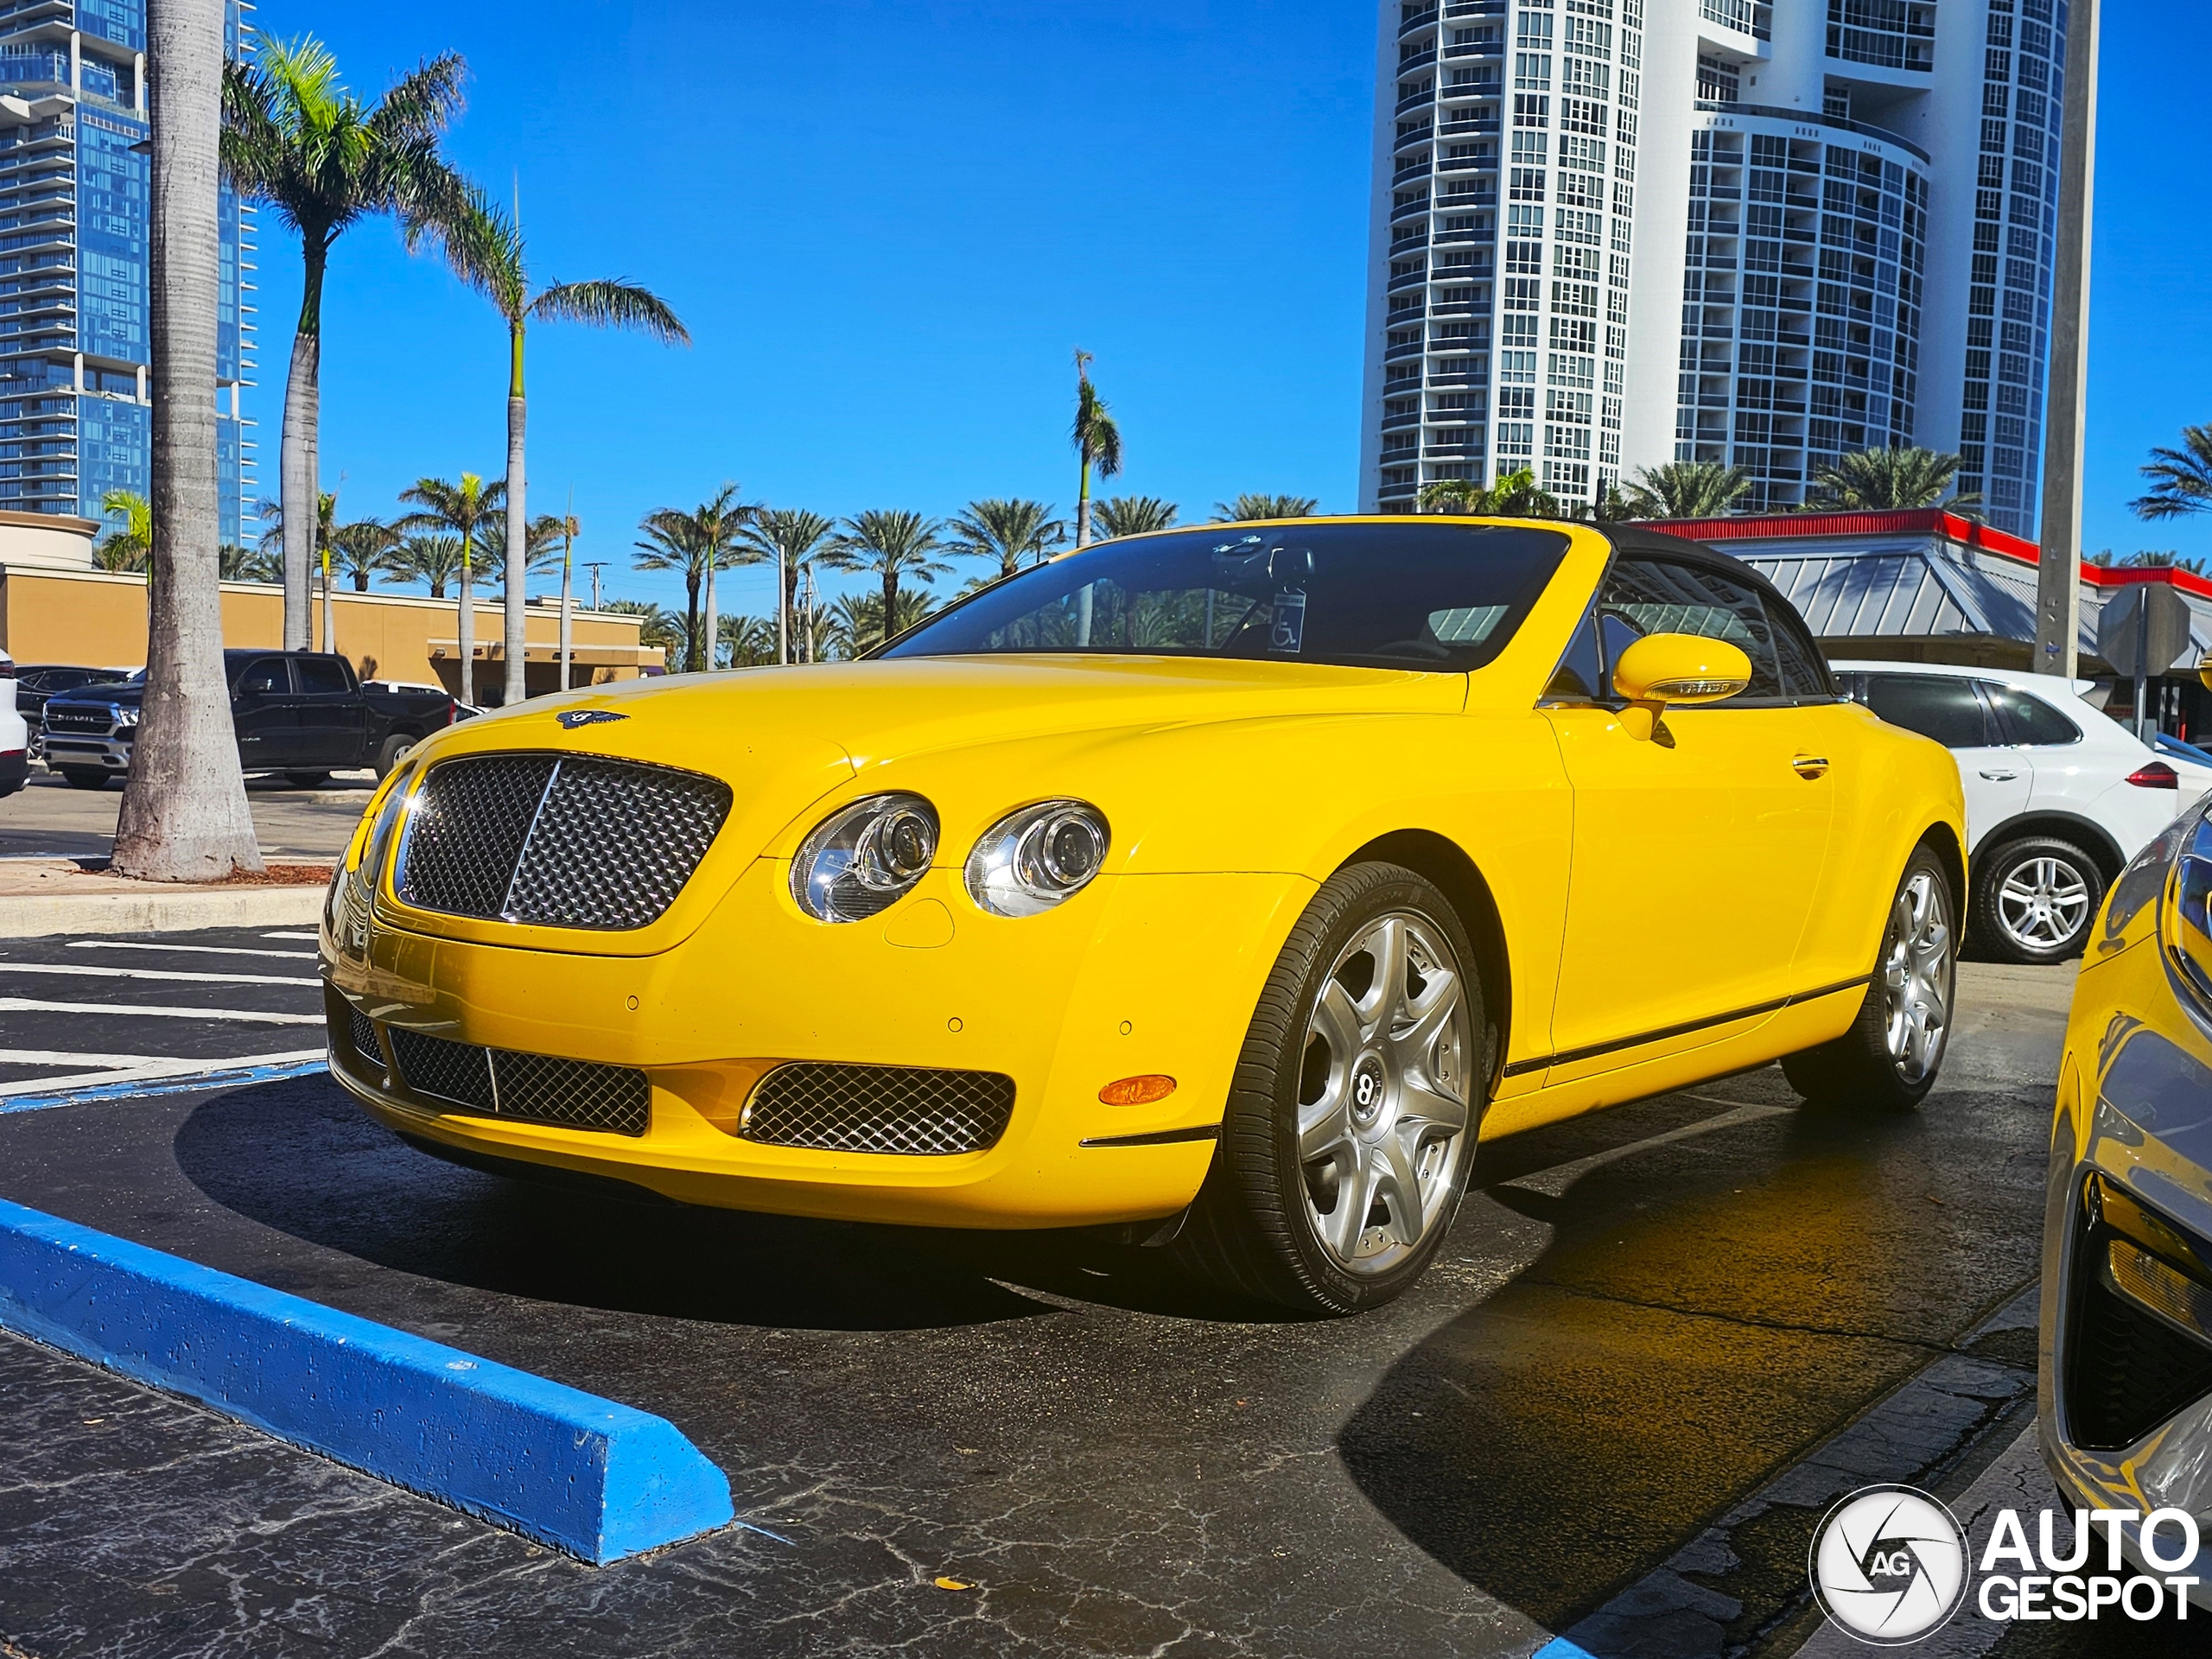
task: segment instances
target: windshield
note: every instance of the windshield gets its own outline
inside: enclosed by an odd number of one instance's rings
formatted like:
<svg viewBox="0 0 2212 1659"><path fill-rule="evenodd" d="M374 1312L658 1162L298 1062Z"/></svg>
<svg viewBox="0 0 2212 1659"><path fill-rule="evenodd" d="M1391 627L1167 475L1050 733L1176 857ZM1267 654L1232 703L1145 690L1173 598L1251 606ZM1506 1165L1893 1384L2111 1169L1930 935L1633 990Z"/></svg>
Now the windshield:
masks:
<svg viewBox="0 0 2212 1659"><path fill-rule="evenodd" d="M1569 543L1563 533L1535 528L1440 524L1411 519L1390 524L1316 523L1255 528L1230 525L1106 543L1000 582L892 643L879 654L889 658L1010 653L1185 656L1463 671L1487 664L1503 650L1552 575Z"/></svg>

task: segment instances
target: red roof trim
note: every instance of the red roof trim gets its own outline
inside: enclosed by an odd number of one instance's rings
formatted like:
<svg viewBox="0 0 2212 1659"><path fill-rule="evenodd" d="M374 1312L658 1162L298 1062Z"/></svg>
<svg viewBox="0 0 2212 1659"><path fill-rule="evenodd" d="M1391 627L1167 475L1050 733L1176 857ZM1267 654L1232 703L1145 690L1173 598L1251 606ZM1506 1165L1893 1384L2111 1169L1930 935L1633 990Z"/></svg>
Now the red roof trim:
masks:
<svg viewBox="0 0 2212 1659"><path fill-rule="evenodd" d="M2031 565L2039 562L2039 550L2034 543L1938 508L1927 509L1736 515L1709 518L1652 521L1651 528L1703 542L1769 541L1928 534ZM2202 599L2212 600L2212 580L2170 567L2109 567L2082 563L2080 577L2098 589L2159 582Z"/></svg>

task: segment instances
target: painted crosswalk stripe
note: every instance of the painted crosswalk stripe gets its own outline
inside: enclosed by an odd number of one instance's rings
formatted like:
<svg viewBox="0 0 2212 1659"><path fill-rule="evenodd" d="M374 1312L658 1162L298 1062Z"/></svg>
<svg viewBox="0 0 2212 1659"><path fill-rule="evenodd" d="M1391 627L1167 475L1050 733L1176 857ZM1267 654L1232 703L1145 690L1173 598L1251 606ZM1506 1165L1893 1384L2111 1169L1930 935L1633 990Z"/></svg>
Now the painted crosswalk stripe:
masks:
<svg viewBox="0 0 2212 1659"><path fill-rule="evenodd" d="M33 1079L0 1085L0 1098L43 1094L91 1086L173 1079L271 1066L289 1066L308 1060L322 1061L327 1050L319 1047L308 1050L212 1059L207 1057L146 1061L135 1065L114 1066L74 1075Z"/></svg>
<svg viewBox="0 0 2212 1659"><path fill-rule="evenodd" d="M56 964L0 961L0 973L37 974L60 976L109 978L157 982L318 987L321 982L315 976L293 976L111 967L79 963Z"/></svg>
<svg viewBox="0 0 2212 1659"><path fill-rule="evenodd" d="M316 952L200 945L183 945L101 939L79 939L68 941L69 948L169 953L209 954L312 961L316 959Z"/></svg>
<svg viewBox="0 0 2212 1659"><path fill-rule="evenodd" d="M113 1015L132 1017L161 1017L290 1025L322 1025L327 1018L322 1013L298 1014L158 1006L71 1002L0 995L0 1013L29 1012Z"/></svg>
<svg viewBox="0 0 2212 1659"><path fill-rule="evenodd" d="M31 1049L0 1048L0 1065L58 1066L75 1065L117 1068L168 1064L174 1057L165 1057ZM202 1063L196 1059L190 1064Z"/></svg>

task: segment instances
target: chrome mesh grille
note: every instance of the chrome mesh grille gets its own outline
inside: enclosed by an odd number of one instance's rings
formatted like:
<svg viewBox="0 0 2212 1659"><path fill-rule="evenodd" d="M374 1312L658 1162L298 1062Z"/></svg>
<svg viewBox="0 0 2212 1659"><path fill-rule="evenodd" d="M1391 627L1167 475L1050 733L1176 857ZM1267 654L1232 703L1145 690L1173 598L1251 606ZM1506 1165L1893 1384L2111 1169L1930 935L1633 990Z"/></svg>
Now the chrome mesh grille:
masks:
<svg viewBox="0 0 2212 1659"><path fill-rule="evenodd" d="M741 1119L741 1137L764 1144L908 1155L948 1155L982 1150L994 1145L1006 1130L1014 1101L1015 1082L1003 1074L932 1068L793 1062L779 1067L760 1083Z"/></svg>
<svg viewBox="0 0 2212 1659"><path fill-rule="evenodd" d="M448 913L550 925L615 931L643 927L663 914L696 869L728 812L732 791L721 780L674 768L596 757L525 753L466 757L433 766L414 804L402 854L398 894L409 905Z"/></svg>
<svg viewBox="0 0 2212 1659"><path fill-rule="evenodd" d="M387 1028L403 1082L411 1092L484 1116L632 1136L644 1135L650 1121L650 1086L645 1073L639 1069L487 1048L394 1027Z"/></svg>
<svg viewBox="0 0 2212 1659"><path fill-rule="evenodd" d="M349 1033L353 1050L365 1068L371 1072L381 1074L385 1069L383 1055L372 1022L356 1008L349 1010Z"/></svg>

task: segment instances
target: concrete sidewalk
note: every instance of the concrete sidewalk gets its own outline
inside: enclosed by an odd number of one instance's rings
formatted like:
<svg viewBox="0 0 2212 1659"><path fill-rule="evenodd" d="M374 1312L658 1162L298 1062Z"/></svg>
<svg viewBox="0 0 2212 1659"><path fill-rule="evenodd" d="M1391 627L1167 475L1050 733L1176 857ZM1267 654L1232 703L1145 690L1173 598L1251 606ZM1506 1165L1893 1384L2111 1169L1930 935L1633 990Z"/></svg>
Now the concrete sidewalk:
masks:
<svg viewBox="0 0 2212 1659"><path fill-rule="evenodd" d="M318 922L328 872L305 881L194 885L134 881L87 869L72 858L0 860L0 938L29 938L67 934L141 933L219 927L313 925ZM281 864L277 869L287 874L315 867Z"/></svg>

